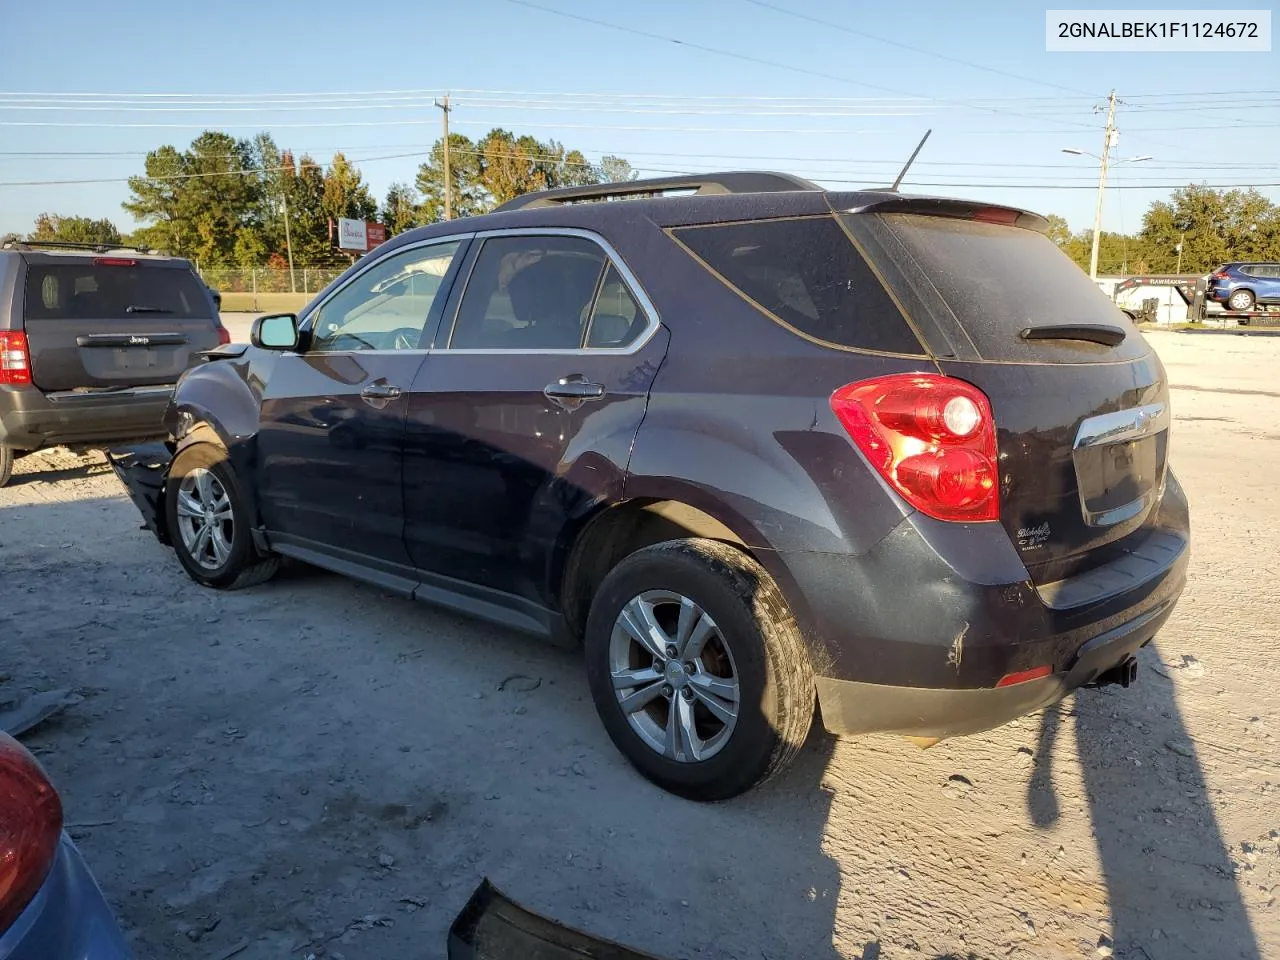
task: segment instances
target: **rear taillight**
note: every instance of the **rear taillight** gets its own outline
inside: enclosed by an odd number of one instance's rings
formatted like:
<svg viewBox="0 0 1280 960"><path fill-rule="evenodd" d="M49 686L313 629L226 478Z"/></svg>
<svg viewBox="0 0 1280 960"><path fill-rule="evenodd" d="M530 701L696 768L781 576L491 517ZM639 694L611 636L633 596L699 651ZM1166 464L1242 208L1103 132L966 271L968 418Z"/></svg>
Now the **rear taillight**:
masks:
<svg viewBox="0 0 1280 960"><path fill-rule="evenodd" d="M32 384L30 361L30 354L26 334L21 332L0 332L0 385L23 386Z"/></svg>
<svg viewBox="0 0 1280 960"><path fill-rule="evenodd" d="M1229 275L1227 271L1223 270L1212 274L1212 279L1229 279Z"/></svg>
<svg viewBox="0 0 1280 960"><path fill-rule="evenodd" d="M0 732L0 932L6 930L21 913L42 885L56 857L62 826L62 808L57 794L34 758L12 738Z"/></svg>
<svg viewBox="0 0 1280 960"><path fill-rule="evenodd" d="M867 459L910 504L932 518L950 521L987 521L999 519L997 455L994 420L988 398L970 383L939 375L922 373L895 375L850 384L835 391L830 400L833 411Z"/></svg>
<svg viewBox="0 0 1280 960"><path fill-rule="evenodd" d="M217 328L218 345L227 345L231 343L231 337L229 331L223 326L220 323Z"/></svg>

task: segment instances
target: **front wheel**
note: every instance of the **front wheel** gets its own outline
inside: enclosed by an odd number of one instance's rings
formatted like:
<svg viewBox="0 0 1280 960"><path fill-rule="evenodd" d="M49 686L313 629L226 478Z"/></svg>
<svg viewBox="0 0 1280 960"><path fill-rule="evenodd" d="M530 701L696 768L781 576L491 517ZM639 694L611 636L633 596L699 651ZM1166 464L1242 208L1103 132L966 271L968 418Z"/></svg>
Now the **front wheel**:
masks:
<svg viewBox="0 0 1280 960"><path fill-rule="evenodd" d="M166 517L175 553L188 574L201 585L222 589L237 589L265 582L277 572L279 557L259 554L252 543L251 520L246 499L223 449L212 444L200 444L183 451L173 462L166 485Z"/></svg>
<svg viewBox="0 0 1280 960"><path fill-rule="evenodd" d="M1248 290L1239 290L1232 292L1228 299L1228 306L1231 311L1238 312L1245 312L1252 309L1256 301L1253 292Z"/></svg>
<svg viewBox="0 0 1280 960"><path fill-rule="evenodd" d="M633 553L608 574L594 598L588 619L585 647L589 682L596 708L614 744L644 776L672 793L698 801L724 800L739 794L787 767L804 743L813 717L815 694L811 662L796 624L776 584L760 566L742 552L715 540L689 539L656 544Z"/></svg>

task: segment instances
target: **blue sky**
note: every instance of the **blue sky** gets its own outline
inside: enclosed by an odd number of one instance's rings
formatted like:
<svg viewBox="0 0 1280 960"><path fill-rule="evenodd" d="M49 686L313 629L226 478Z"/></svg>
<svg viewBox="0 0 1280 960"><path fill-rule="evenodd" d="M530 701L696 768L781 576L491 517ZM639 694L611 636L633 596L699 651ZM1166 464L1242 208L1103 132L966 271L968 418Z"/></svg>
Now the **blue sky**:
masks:
<svg viewBox="0 0 1280 960"><path fill-rule="evenodd" d="M7 8L0 48L6 67L0 89L0 231L27 231L39 211L109 217L126 231L135 225L119 205L128 195L122 178L142 171L144 152L166 142L184 146L203 129L216 127L244 137L269 129L278 143L326 162L337 148L356 162L380 199L393 180L412 181L421 156L440 133L431 92L454 94L453 129L477 137L494 125L579 147L594 161L607 152L626 157L646 173L744 168L785 169L833 186L887 184L926 128L934 131L912 173L913 191L991 199L1064 215L1075 230L1092 225L1097 169L1094 160L1062 154L1063 146L1100 152L1103 119L1091 110L1114 87L1120 94L1118 157L1152 155L1152 161L1115 168L1114 186L1151 188L1108 191L1105 227L1136 231L1144 208L1177 183L1258 184L1280 182L1280 54L1074 54L1045 52L1045 4L905 2L872 8L812 0L767 0L776 7L831 23L817 25L746 0L592 0L535 0L539 9L510 0L341 2L316 0L305 6L225 0L212 6L133 0L126 7L70 0L56 5L21 3ZM551 9L685 42L680 44L556 15ZM839 30L839 25L968 63L958 63ZM35 94L95 94L58 108ZM11 185L17 182L87 179L117 182Z"/></svg>

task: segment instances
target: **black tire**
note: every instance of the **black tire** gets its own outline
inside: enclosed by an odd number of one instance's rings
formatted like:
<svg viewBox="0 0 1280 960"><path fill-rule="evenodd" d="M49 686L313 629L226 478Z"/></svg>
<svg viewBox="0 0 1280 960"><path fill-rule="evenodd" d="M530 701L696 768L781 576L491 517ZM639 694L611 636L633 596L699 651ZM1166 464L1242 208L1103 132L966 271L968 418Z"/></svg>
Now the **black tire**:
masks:
<svg viewBox="0 0 1280 960"><path fill-rule="evenodd" d="M1228 309L1233 312L1246 312L1253 309L1256 304L1256 298L1252 291L1245 289L1234 291L1230 294L1226 305ZM1236 303L1238 298L1241 303Z"/></svg>
<svg viewBox="0 0 1280 960"><path fill-rule="evenodd" d="M585 645L588 678L596 708L614 744L645 777L674 794L696 801L722 801L740 794L787 767L804 744L814 715L815 691L811 661L797 625L776 584L756 562L742 552L721 542L703 539L684 539L657 544L632 553L607 575L593 599L586 628ZM738 686L737 718L717 752L702 760L678 760L662 754L634 729L613 688L614 625L633 598L669 591L693 602L713 620L724 647ZM673 711L676 697L664 694L642 710ZM640 649L641 660L650 655Z"/></svg>
<svg viewBox="0 0 1280 960"><path fill-rule="evenodd" d="M201 443L188 448L179 454L172 464L165 490L165 504L167 527L174 550L181 564L191 578L204 586L220 589L233 590L254 586L267 581L278 571L280 561L277 556L260 554L254 547L251 532L252 521L244 494L223 449L211 443ZM221 563L206 564L193 555L184 538L178 515L179 493L184 479L200 470L208 472L225 493L230 506L231 522L231 537L222 539L229 547Z"/></svg>
<svg viewBox="0 0 1280 960"><path fill-rule="evenodd" d="M4 487L11 479L13 466L16 456L14 449L6 444L0 444L0 487Z"/></svg>

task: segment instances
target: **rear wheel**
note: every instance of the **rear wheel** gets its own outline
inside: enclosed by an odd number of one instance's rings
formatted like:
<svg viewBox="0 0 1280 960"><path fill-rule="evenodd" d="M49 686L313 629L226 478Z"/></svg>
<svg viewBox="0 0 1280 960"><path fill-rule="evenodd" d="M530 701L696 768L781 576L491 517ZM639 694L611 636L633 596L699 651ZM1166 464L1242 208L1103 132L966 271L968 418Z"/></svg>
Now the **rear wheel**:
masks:
<svg viewBox="0 0 1280 960"><path fill-rule="evenodd" d="M0 444L0 487L5 486L11 478L15 455L14 449L6 444Z"/></svg>
<svg viewBox="0 0 1280 960"><path fill-rule="evenodd" d="M738 550L714 540L686 539L649 546L627 557L604 579L593 601L585 634L588 676L596 708L615 745L643 775L667 790L692 800L711 801L732 798L787 767L802 746L812 721L815 694L811 664L798 629L776 585L761 567Z"/></svg>
<svg viewBox="0 0 1280 960"><path fill-rule="evenodd" d="M251 522L246 500L224 451L214 444L198 444L180 453L171 467L166 487L166 516L175 552L184 568L193 579L206 586L222 589L239 589L264 582L277 572L279 557L259 554L252 543Z"/></svg>
<svg viewBox="0 0 1280 960"><path fill-rule="evenodd" d="M1240 312L1250 311L1254 306L1256 301L1254 293L1246 289L1241 289L1231 293L1228 299L1228 306L1231 311Z"/></svg>

